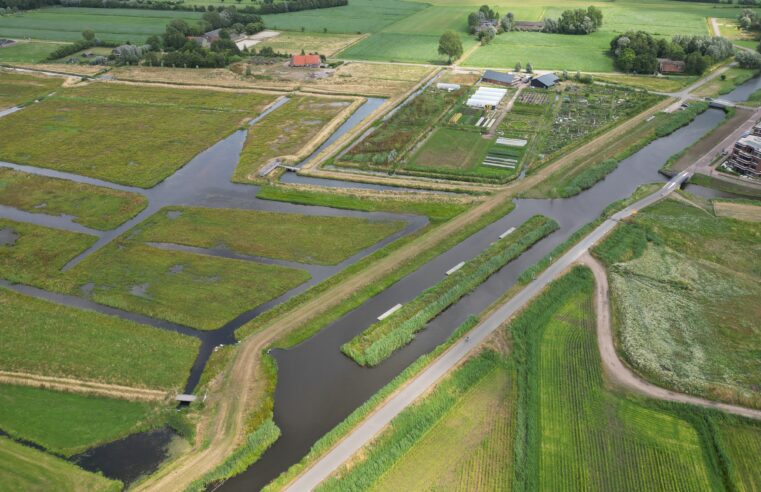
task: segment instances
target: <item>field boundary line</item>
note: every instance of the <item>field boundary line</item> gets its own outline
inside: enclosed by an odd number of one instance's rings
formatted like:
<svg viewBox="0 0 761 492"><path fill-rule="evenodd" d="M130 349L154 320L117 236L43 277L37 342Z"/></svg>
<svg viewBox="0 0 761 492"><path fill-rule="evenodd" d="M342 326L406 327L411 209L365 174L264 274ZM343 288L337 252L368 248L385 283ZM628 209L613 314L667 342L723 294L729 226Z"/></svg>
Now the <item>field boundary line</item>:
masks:
<svg viewBox="0 0 761 492"><path fill-rule="evenodd" d="M103 383L92 381L40 375L20 372L0 371L0 383L51 389L74 393L89 394L127 400L159 401L167 399L169 392L162 390Z"/></svg>
<svg viewBox="0 0 761 492"><path fill-rule="evenodd" d="M714 401L669 390L651 383L642 378L627 366L619 357L616 351L611 324L609 288L605 266L587 252L580 259L580 263L590 268L594 274L595 284L596 330L598 346L603 367L606 375L616 384L631 391L651 398L703 407L761 421L761 410L754 409L731 404Z"/></svg>

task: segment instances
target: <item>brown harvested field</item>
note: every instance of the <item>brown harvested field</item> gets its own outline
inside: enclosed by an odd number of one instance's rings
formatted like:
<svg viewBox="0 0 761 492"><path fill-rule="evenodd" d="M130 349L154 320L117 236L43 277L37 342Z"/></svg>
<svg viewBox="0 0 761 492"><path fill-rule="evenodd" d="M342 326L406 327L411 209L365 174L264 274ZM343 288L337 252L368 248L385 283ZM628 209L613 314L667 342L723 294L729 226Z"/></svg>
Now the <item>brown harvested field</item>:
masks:
<svg viewBox="0 0 761 492"><path fill-rule="evenodd" d="M258 89L264 90L317 92L328 94L358 94L385 97L392 97L407 91L434 69L429 67L366 63L346 63L335 69L291 69L285 61L269 65L251 65L251 76L245 76L245 64L233 65L232 70L224 69L176 69L153 67L121 67L111 71L116 80L143 82ZM322 78L316 78L311 75L317 72L327 74Z"/></svg>
<svg viewBox="0 0 761 492"><path fill-rule="evenodd" d="M467 71L469 72L448 70L441 76L439 81L443 83L452 83L464 85L473 85L477 83L481 76L480 72L475 72Z"/></svg>
<svg viewBox="0 0 761 492"><path fill-rule="evenodd" d="M761 206L748 203L717 201L713 201L713 205L715 214L720 217L727 217L744 221L757 222L761 222Z"/></svg>
<svg viewBox="0 0 761 492"><path fill-rule="evenodd" d="M280 53L299 54L302 50L307 53L311 53L315 52L330 57L355 42L364 37L363 35L347 34L334 34L312 33L290 32L282 32L277 36L269 39L257 45L257 49L264 47L270 47L275 51Z"/></svg>

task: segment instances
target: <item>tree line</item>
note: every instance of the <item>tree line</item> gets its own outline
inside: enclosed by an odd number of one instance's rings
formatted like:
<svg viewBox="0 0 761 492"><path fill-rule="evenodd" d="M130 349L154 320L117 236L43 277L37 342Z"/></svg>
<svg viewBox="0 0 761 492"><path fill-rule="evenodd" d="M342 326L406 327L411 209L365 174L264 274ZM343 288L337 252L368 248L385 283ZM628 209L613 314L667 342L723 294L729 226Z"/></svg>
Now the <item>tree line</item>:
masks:
<svg viewBox="0 0 761 492"><path fill-rule="evenodd" d="M685 61L685 73L700 75L712 64L730 57L735 53L731 42L725 38L721 37L677 35L670 40L662 38L656 39L650 34L643 31L630 31L615 37L611 42L610 46L616 67L623 72L648 74L656 72L658 68L658 58L665 58L678 61Z"/></svg>
<svg viewBox="0 0 761 492"><path fill-rule="evenodd" d="M185 4L183 0L0 0L0 9L4 9L10 12L36 9L48 6L59 5L66 7L110 8L154 10L168 10L201 12L223 8L212 6ZM348 5L348 0L285 0L279 1L265 0L255 6L247 6L241 9L244 13L261 15L327 8Z"/></svg>
<svg viewBox="0 0 761 492"><path fill-rule="evenodd" d="M573 34L590 34L597 31L599 27L603 25L603 16L602 12L598 7L590 6L586 9L581 9L565 10L558 19L545 18L543 32L548 33Z"/></svg>

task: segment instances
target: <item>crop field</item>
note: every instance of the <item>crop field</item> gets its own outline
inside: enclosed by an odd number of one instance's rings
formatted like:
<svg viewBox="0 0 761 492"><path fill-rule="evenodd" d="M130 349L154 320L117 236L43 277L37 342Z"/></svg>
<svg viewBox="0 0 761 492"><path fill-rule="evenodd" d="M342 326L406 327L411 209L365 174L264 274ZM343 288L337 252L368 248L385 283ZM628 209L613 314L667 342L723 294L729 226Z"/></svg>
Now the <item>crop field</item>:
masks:
<svg viewBox="0 0 761 492"><path fill-rule="evenodd" d="M2 48L0 48L0 63L35 63L45 60L59 45L54 43L31 41L18 41L15 45ZM2 22L3 17L0 17L0 22Z"/></svg>
<svg viewBox="0 0 761 492"><path fill-rule="evenodd" d="M316 216L258 211L180 207L170 207L159 212L140 227L140 233L135 236L136 240L147 242L163 242L207 248L224 248L243 254L312 264L335 265L403 228L405 222L379 221L348 217Z"/></svg>
<svg viewBox="0 0 761 492"><path fill-rule="evenodd" d="M761 454L761 428L756 425L738 425L721 424L718 432L724 448L731 462L731 478L737 490L741 492L749 492L761 489L761 469L758 465L758 458Z"/></svg>
<svg viewBox="0 0 761 492"><path fill-rule="evenodd" d="M122 489L122 484L99 475L87 472L66 461L30 447L15 442L5 437L0 437L0 489L7 490L43 491L48 490L71 490L101 492L116 492Z"/></svg>
<svg viewBox="0 0 761 492"><path fill-rule="evenodd" d="M61 85L62 81L61 79L43 77L37 77L0 71L0 110L9 108L18 105L30 102L36 98L44 96L53 91ZM7 48L0 49L0 54L6 49Z"/></svg>
<svg viewBox="0 0 761 492"><path fill-rule="evenodd" d="M182 388L195 358L200 343L194 338L99 314L94 312L76 309L17 294L5 289L0 289L0 310L4 313L0 320L0 370L13 371L115 384L171 390Z"/></svg>
<svg viewBox="0 0 761 492"><path fill-rule="evenodd" d="M31 224L0 219L0 277L12 282L48 287L55 284L60 269L70 260L89 247L97 240L95 236L48 228Z"/></svg>
<svg viewBox="0 0 761 492"><path fill-rule="evenodd" d="M534 490L708 490L714 485L714 478L707 467L698 433L690 424L668 413L610 393L605 387L594 331L596 317L592 301L593 281L589 270L578 268L554 283L511 324L518 368L518 435L515 467L517 471L515 484Z"/></svg>
<svg viewBox="0 0 761 492"><path fill-rule="evenodd" d="M84 29L91 29L96 32L98 38L108 42L121 43L130 41L141 45L149 35L162 33L169 22L175 18L180 18L192 24L202 17L200 13L151 10L52 7L0 17L0 37L42 40L75 41L82 39L81 34Z"/></svg>
<svg viewBox="0 0 761 492"><path fill-rule="evenodd" d="M83 261L67 274L66 290L74 294L86 293L94 301L111 306L167 320L198 329L215 329L240 314L273 299L308 280L311 276L306 271L255 262L229 259L155 248L133 241L117 240Z"/></svg>
<svg viewBox="0 0 761 492"><path fill-rule="evenodd" d="M390 169L425 133L456 101L462 95L462 91L448 92L441 92L430 88L416 97L408 104L397 111L392 117L385 121L363 140L350 148L348 152L341 157L341 164L362 167L377 167L383 169Z"/></svg>
<svg viewBox="0 0 761 492"><path fill-rule="evenodd" d="M430 487L431 483L425 483L424 476L440 480L446 485L457 485L461 480L478 483L482 479L493 486L500 486L499 479L505 477L503 465L493 463L509 451L510 435L509 406L504 404L505 394L509 391L510 381L505 374L494 374L502 370L500 356L493 352L487 352L472 358L435 388L431 394L396 417L387 431L383 433L366 449L362 459L349 468L344 467L317 488L321 492L347 490L388 490L402 479L407 491L411 480ZM496 405L502 415L508 416L507 421L494 421L495 414L488 411ZM434 455L425 453L425 449L437 443L447 443ZM446 470L445 475L435 475L437 469L442 470L445 461L454 467ZM401 477L401 471L414 469L415 473ZM471 450L470 456L463 453L464 448ZM441 462L437 461L440 452L444 453ZM488 394L490 389L495 391L496 395ZM464 440L457 440L455 436L461 436ZM420 468L409 468L415 464Z"/></svg>
<svg viewBox="0 0 761 492"><path fill-rule="evenodd" d="M267 46L277 52L292 54L299 54L302 50L307 53L317 52L326 56L331 57L361 37L355 34L300 32L282 32L281 34L256 45L257 50Z"/></svg>
<svg viewBox="0 0 761 492"><path fill-rule="evenodd" d="M566 86L560 97L562 101L553 121L552 128L546 134L542 147L542 154L551 155L563 148L567 148L572 142L576 144L583 141L605 129L633 116L659 101L662 97L609 86L585 85L570 85Z"/></svg>
<svg viewBox="0 0 761 492"><path fill-rule="evenodd" d="M22 386L0 385L0 428L13 437L21 438L35 443L54 453L69 456L83 451L93 446L114 440L158 422L160 415L158 407L147 403L101 398Z"/></svg>
<svg viewBox="0 0 761 492"><path fill-rule="evenodd" d="M0 204L17 208L28 212L52 215L68 215L74 217L74 221L87 227L102 230L112 229L133 217L147 206L147 200L142 195L20 172L7 168L0 168Z"/></svg>
<svg viewBox="0 0 761 492"><path fill-rule="evenodd" d="M250 128L234 177L235 181L248 181L258 178L257 171L273 158L280 158L289 162L296 161L295 157L314 139L318 137L325 126L352 103L347 100L338 100L314 97L296 96ZM325 140L330 134L324 134Z"/></svg>
<svg viewBox="0 0 761 492"><path fill-rule="evenodd" d="M707 210L669 199L643 211L631 225L625 225L598 247L595 253L609 265L613 301L622 351L631 365L646 377L675 390L756 407L761 406L761 398L755 376L761 369L761 361L755 356L761 348L758 323L761 313L755 300L761 293L761 270L755 258L761 250L761 224L715 217Z"/></svg>
<svg viewBox="0 0 761 492"><path fill-rule="evenodd" d="M348 6L303 11L280 14L264 15L263 19L268 28L276 30L299 31L303 28L310 32L321 32L325 29L330 33L369 33L376 32L393 23L425 8L425 4L401 0L385 0L381 2L370 0L356 0L350 2Z"/></svg>
<svg viewBox="0 0 761 492"><path fill-rule="evenodd" d="M419 490L508 490L512 479L512 457L514 406L514 386L511 382L510 371L501 367L487 374L466 393L459 400L423 437L374 484L371 490L378 491Z"/></svg>
<svg viewBox="0 0 761 492"><path fill-rule="evenodd" d="M0 119L0 133L7 137L0 152L0 160L56 169L135 186L150 187L161 181L196 155L232 132L247 118L255 116L274 97L256 94L242 94L197 90L174 89L96 83L63 90L40 103ZM43 138L47 145L38 145Z"/></svg>

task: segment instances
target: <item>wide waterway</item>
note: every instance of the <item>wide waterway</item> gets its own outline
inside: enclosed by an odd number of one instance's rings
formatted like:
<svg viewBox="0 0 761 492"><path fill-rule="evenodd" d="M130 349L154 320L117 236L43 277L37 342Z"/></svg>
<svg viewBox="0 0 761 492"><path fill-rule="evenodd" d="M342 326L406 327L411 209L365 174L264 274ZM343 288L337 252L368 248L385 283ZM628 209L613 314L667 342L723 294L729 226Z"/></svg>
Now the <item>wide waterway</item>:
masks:
<svg viewBox="0 0 761 492"><path fill-rule="evenodd" d="M275 395L274 420L283 433L276 443L247 471L223 484L220 490L231 491L258 490L304 456L313 444L419 357L445 341L455 329L471 315L480 313L515 284L520 273L538 261L582 226L595 220L609 204L630 196L640 184L667 181L658 171L670 156L691 145L720 123L725 117L723 111L712 109L700 115L690 124L668 136L657 140L623 161L615 171L593 187L572 198L516 200L516 207L513 211L424 265L296 347L272 351L278 365L278 383ZM340 352L340 346L367 328L379 315L398 303L408 302L424 290L441 280L448 269L479 254L509 228L518 226L537 213L554 218L561 227L487 280L474 291L440 314L408 345L375 368L360 367ZM712 190L690 186L689 191L706 196L725 196Z"/></svg>

